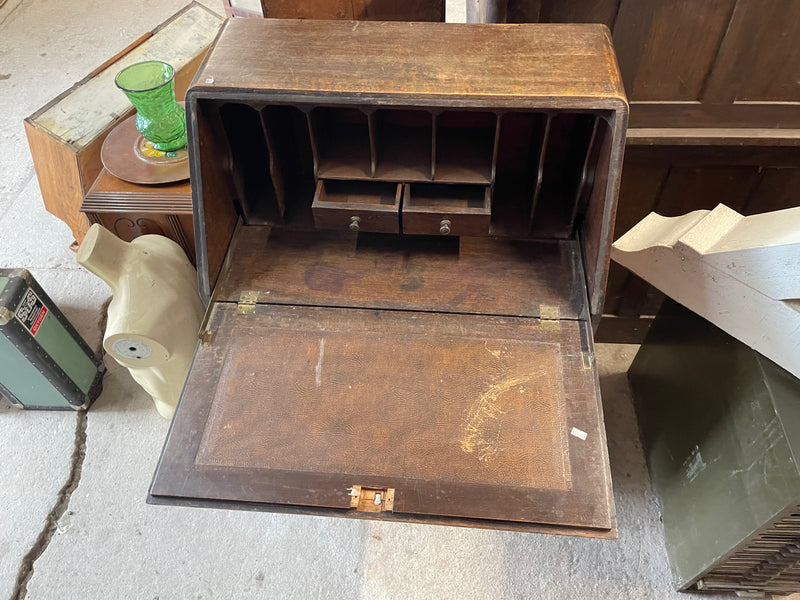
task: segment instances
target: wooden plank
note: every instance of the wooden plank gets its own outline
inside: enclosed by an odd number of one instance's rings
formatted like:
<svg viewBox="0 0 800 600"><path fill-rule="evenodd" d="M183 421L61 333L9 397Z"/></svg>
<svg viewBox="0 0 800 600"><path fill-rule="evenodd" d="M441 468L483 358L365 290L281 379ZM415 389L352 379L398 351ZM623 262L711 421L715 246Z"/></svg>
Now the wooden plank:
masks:
<svg viewBox="0 0 800 600"><path fill-rule="evenodd" d="M800 129L729 128L664 128L629 128L627 134L626 145L633 146L673 145L678 146L704 146L715 145L719 146L736 145L761 146L800 146Z"/></svg>
<svg viewBox="0 0 800 600"><path fill-rule="evenodd" d="M796 2L748 0L738 0L734 13L703 97L704 101L718 103L740 100L763 101L800 101L800 66L800 50L795 42L797 33L800 29L800 6Z"/></svg>
<svg viewBox="0 0 800 600"><path fill-rule="evenodd" d="M261 301L274 303L456 312L539 317L541 305L557 307L562 319L585 318L586 310L583 273L580 267L576 242L519 242L485 238L425 238L356 235L340 232L299 232L248 226L240 228L231 246L229 263L236 266L223 273L216 295L219 301L237 302L241 292L251 290L260 292Z"/></svg>
<svg viewBox="0 0 800 600"><path fill-rule="evenodd" d="M461 524L477 524L481 520L557 525L612 536L615 524L596 375L582 356L587 324L565 321L559 329L544 328L538 320L472 316L258 305L253 315L235 315L234 305L217 305L208 324L216 333L212 345L200 348L151 491L153 496L256 502L267 510L274 504L329 509L351 516L348 489L354 485L395 489L394 510L380 517L397 520L424 515Z"/></svg>
<svg viewBox="0 0 800 600"><path fill-rule="evenodd" d="M188 180L167 185L153 186L140 185L120 180L104 169L101 173L88 193L81 207L82 211L127 212L160 212L192 215L191 187Z"/></svg>
<svg viewBox="0 0 800 600"><path fill-rule="evenodd" d="M740 102L733 104L707 104L699 102L632 102L631 119L629 124L631 128L655 128L680 127L744 128L768 130L773 129L800 129L800 102L777 103L773 104L758 102L754 103Z"/></svg>
<svg viewBox="0 0 800 600"><path fill-rule="evenodd" d="M642 146L633 145L626 148L625 157L626 164L659 165L667 165L685 167L720 166L788 167L792 168L800 166L800 146L746 146L730 145L708 146L676 146L672 145Z"/></svg>
<svg viewBox="0 0 800 600"><path fill-rule="evenodd" d="M709 0L699 3L694 0L622 0L614 31L614 39L626 88L632 100L698 100L728 25L736 0Z"/></svg>
<svg viewBox="0 0 800 600"><path fill-rule="evenodd" d="M380 98L399 105L412 97L421 104L449 99L459 103L496 107L513 101L528 106L534 98L546 104L558 97L561 105L584 104L589 98L599 106L625 108L624 94L609 36L601 25L484 25L420 23L301 21L235 19L228 22L200 72L193 94L228 88L289 94L327 93L328 98L352 98L363 105L365 98ZM325 56L325 68L320 68L319 56ZM457 60L452 48L460 48ZM248 69L234 68L247 63Z"/></svg>

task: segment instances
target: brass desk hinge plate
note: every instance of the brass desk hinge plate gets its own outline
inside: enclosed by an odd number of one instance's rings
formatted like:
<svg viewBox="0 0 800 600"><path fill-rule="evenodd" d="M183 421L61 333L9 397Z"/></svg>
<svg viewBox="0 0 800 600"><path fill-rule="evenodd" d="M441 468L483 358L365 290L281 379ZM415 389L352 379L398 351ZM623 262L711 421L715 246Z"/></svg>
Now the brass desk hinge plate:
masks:
<svg viewBox="0 0 800 600"><path fill-rule="evenodd" d="M393 511L394 497L395 492L394 488L369 488L355 485L348 489L351 498L350 507L358 511L375 513L387 511Z"/></svg>
<svg viewBox="0 0 800 600"><path fill-rule="evenodd" d="M558 306L554 306L540 305L540 318L542 326L542 329L549 331L560 331L561 327L560 322L560 311Z"/></svg>
<svg viewBox="0 0 800 600"><path fill-rule="evenodd" d="M253 314L259 297L259 291L242 291L240 296L236 311L237 314Z"/></svg>

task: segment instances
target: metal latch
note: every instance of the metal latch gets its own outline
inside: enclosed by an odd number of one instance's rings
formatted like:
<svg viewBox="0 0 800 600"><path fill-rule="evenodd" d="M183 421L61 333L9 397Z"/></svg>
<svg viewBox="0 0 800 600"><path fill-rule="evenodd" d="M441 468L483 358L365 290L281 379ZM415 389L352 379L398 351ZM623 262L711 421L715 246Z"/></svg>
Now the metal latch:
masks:
<svg viewBox="0 0 800 600"><path fill-rule="evenodd" d="M369 488L355 485L348 489L350 497L350 507L358 511L369 512L374 512L393 511L394 498L395 492L394 488Z"/></svg>
<svg viewBox="0 0 800 600"><path fill-rule="evenodd" d="M540 318L543 330L554 331L560 331L560 311L558 306L554 306L540 305Z"/></svg>
<svg viewBox="0 0 800 600"><path fill-rule="evenodd" d="M259 291L244 291L240 293L239 300L236 311L237 314L253 314L255 311L255 307L257 303L259 295Z"/></svg>

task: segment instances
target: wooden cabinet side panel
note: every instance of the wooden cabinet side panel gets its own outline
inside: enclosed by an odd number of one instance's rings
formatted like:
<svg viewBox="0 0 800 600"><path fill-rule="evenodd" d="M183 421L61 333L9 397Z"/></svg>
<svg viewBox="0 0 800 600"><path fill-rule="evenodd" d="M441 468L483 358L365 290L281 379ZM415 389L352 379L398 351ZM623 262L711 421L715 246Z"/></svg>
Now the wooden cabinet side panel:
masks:
<svg viewBox="0 0 800 600"><path fill-rule="evenodd" d="M83 199L83 190L78 157L71 148L52 138L46 133L38 129L27 120L24 124L36 173L45 207L51 213L68 225L78 243L82 241L88 229L86 218L79 210Z"/></svg>
<svg viewBox="0 0 800 600"><path fill-rule="evenodd" d="M604 305L610 258L610 248L613 240L614 226L624 150L624 141L628 115L626 111L618 111L607 127L598 162L595 168L596 178L589 200L580 233L589 302L589 308L592 315L601 314Z"/></svg>
<svg viewBox="0 0 800 600"><path fill-rule="evenodd" d="M190 148L190 166L193 196L195 248L200 293L204 303L208 303L225 259L239 216L236 204L236 191L227 167L231 155L218 113L213 107L204 108L203 103L190 97L187 103L187 130Z"/></svg>

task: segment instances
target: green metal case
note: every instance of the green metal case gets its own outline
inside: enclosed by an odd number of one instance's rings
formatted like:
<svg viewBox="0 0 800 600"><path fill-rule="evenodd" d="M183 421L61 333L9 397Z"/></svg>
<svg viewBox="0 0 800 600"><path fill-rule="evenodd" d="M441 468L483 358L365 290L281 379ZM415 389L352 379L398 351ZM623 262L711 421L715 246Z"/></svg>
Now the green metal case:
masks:
<svg viewBox="0 0 800 600"><path fill-rule="evenodd" d="M74 410L85 410L100 394L104 369L102 362L26 269L0 269L0 393L13 403L25 409Z"/></svg>
<svg viewBox="0 0 800 600"><path fill-rule="evenodd" d="M800 591L800 381L785 370L700 317L670 301L661 309L629 371L644 447L654 491L661 509L667 551L676 587L690 589L786 594Z"/></svg>

